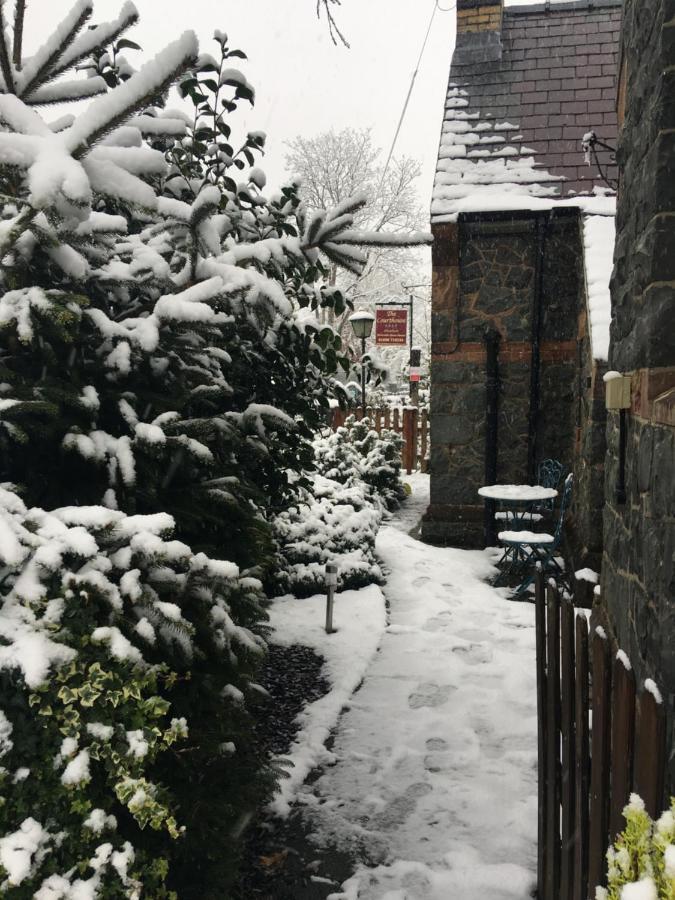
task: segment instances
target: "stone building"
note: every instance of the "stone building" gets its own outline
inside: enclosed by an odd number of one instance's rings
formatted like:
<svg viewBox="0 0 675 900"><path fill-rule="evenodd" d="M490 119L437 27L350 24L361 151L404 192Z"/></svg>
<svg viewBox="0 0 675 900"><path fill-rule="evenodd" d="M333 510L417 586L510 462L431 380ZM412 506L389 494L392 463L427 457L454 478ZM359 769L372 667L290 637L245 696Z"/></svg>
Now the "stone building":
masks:
<svg viewBox="0 0 675 900"><path fill-rule="evenodd" d="M601 598L610 632L618 644L628 652L639 679L652 677L661 688L667 710L670 757L665 792L675 794L675 235L675 3L671 0L625 0L621 47L621 75L618 96L620 126L618 158L621 178L617 211L617 237L612 292L610 367L631 376L631 406L624 414L625 436L624 476L620 470L620 412L609 412Z"/></svg>
<svg viewBox="0 0 675 900"><path fill-rule="evenodd" d="M538 462L552 456L576 472L573 537L577 562L599 568L602 546L603 469L605 453L605 409L602 377L607 363L610 312L609 291L614 233L616 169L612 150L594 148L588 165L581 140L591 131L607 146L615 147L617 134L616 98L622 0L552 3L503 8L501 0L458 0L457 42L452 61L432 205L433 257L431 398L431 502L423 523L423 536L430 541L477 547L494 537L477 489L488 482L533 482Z"/></svg>

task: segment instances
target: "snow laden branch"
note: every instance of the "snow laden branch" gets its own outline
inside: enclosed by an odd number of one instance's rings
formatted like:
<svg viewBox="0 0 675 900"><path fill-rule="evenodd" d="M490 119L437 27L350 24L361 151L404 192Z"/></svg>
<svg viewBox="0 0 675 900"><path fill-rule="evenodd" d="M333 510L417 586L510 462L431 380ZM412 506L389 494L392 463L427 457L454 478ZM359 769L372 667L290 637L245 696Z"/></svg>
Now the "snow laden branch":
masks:
<svg viewBox="0 0 675 900"><path fill-rule="evenodd" d="M0 94L0 119L9 130L0 133L0 163L25 172L29 192L27 202L31 209L18 214L14 220L6 220L0 239L0 249L4 250L42 209L56 212L63 230L70 231L89 218L93 195L114 198L138 207L152 208L156 207L156 194L148 182L149 177L164 174L166 165L163 154L143 145L141 132L150 116L141 116L137 126L119 127L147 106L151 98L161 93L194 61L199 47L194 33L186 32L180 39L172 43L115 90L97 100L76 120L55 132L20 97L13 94ZM169 131L180 132L180 122L169 118L166 122ZM163 119L157 118L155 131L160 132Z"/></svg>
<svg viewBox="0 0 675 900"><path fill-rule="evenodd" d="M304 250L316 248L321 250L332 262L347 269L357 275L361 274L368 261L368 256L363 247L377 248L408 247L430 245L433 240L432 234L426 232L398 233L386 233L378 231L362 231L354 228L354 218L356 213L367 205L368 197L362 194L341 203L329 212L322 210L314 212L305 227L302 240L302 246Z"/></svg>
<svg viewBox="0 0 675 900"><path fill-rule="evenodd" d="M93 3L88 0L78 0L50 36L30 58L22 59L22 46L25 2L19 0L15 7L13 59L10 61L4 25L3 2L0 6L2 33L0 41L0 66L2 73L1 91L18 95L28 105L74 101L105 92L107 87L103 78L98 77L56 82L59 77L88 59L95 50L100 50L118 38L138 20L138 13L133 3L126 1L116 19L83 30L93 13Z"/></svg>

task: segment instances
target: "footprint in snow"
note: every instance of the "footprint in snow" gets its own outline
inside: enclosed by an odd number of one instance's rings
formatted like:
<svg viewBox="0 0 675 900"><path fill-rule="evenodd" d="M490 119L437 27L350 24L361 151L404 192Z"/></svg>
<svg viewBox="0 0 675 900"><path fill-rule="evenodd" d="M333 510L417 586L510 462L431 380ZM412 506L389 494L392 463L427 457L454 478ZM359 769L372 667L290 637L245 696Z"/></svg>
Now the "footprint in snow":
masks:
<svg viewBox="0 0 675 900"><path fill-rule="evenodd" d="M448 742L441 738L429 738L426 742L426 746L427 750L432 751L443 751L448 749Z"/></svg>
<svg viewBox="0 0 675 900"><path fill-rule="evenodd" d="M436 632L445 628L446 628L452 624L450 618L452 614L448 611L439 614L439 615L431 618L424 624L422 630L426 632Z"/></svg>
<svg viewBox="0 0 675 900"><path fill-rule="evenodd" d="M448 767L448 754L438 752L427 754L424 758L423 762L425 770L431 773L437 773L442 771Z"/></svg>
<svg viewBox="0 0 675 900"><path fill-rule="evenodd" d="M429 583L432 580L427 576L420 576L412 581L412 587L421 587Z"/></svg>
<svg viewBox="0 0 675 900"><path fill-rule="evenodd" d="M471 644L468 646L462 646L454 647L453 651L469 665L477 665L487 663L491 661L493 657L493 652L490 646L478 644Z"/></svg>
<svg viewBox="0 0 675 900"><path fill-rule="evenodd" d="M384 810L375 816L371 822L374 827L384 830L390 830L403 824L413 812L418 800L432 791L432 786L424 782L410 784L403 794L388 803Z"/></svg>
<svg viewBox="0 0 675 900"><path fill-rule="evenodd" d="M493 636L489 633L479 629L465 629L456 632L457 637L471 641L483 641L490 640Z"/></svg>
<svg viewBox="0 0 675 900"><path fill-rule="evenodd" d="M456 688L451 685L440 685L430 682L421 684L408 696L408 704L411 709L416 709L424 707L436 707L445 703Z"/></svg>

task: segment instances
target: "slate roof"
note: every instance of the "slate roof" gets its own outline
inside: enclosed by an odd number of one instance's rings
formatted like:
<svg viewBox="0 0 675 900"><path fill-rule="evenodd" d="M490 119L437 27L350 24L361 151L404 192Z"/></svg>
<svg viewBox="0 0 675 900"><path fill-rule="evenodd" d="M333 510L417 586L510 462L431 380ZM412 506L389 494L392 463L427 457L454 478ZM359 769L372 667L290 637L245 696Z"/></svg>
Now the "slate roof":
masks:
<svg viewBox="0 0 675 900"><path fill-rule="evenodd" d="M445 221L466 209L504 208L503 197L512 197L516 207L528 205L527 198L571 200L579 194L608 193L595 165L586 165L580 139L592 129L602 141L616 147L617 133L616 101L622 0L587 0L583 2L547 3L504 8L500 43L495 32L460 34L453 58L432 205L432 221ZM600 160L611 181L618 177L610 153L600 152Z"/></svg>

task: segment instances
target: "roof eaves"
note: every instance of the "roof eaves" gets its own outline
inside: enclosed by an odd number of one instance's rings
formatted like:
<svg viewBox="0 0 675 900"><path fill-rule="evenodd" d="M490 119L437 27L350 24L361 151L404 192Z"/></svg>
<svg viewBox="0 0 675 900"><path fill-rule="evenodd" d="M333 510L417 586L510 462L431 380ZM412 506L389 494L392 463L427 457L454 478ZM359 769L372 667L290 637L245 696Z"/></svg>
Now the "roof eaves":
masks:
<svg viewBox="0 0 675 900"><path fill-rule="evenodd" d="M586 0L586 2L577 2L577 0L559 0L559 2L549 2L549 0L545 0L545 2L514 6L505 6L504 10L504 14L510 16L516 16L552 12L575 11L591 11L598 9L612 7L621 7L623 4L623 0Z"/></svg>

